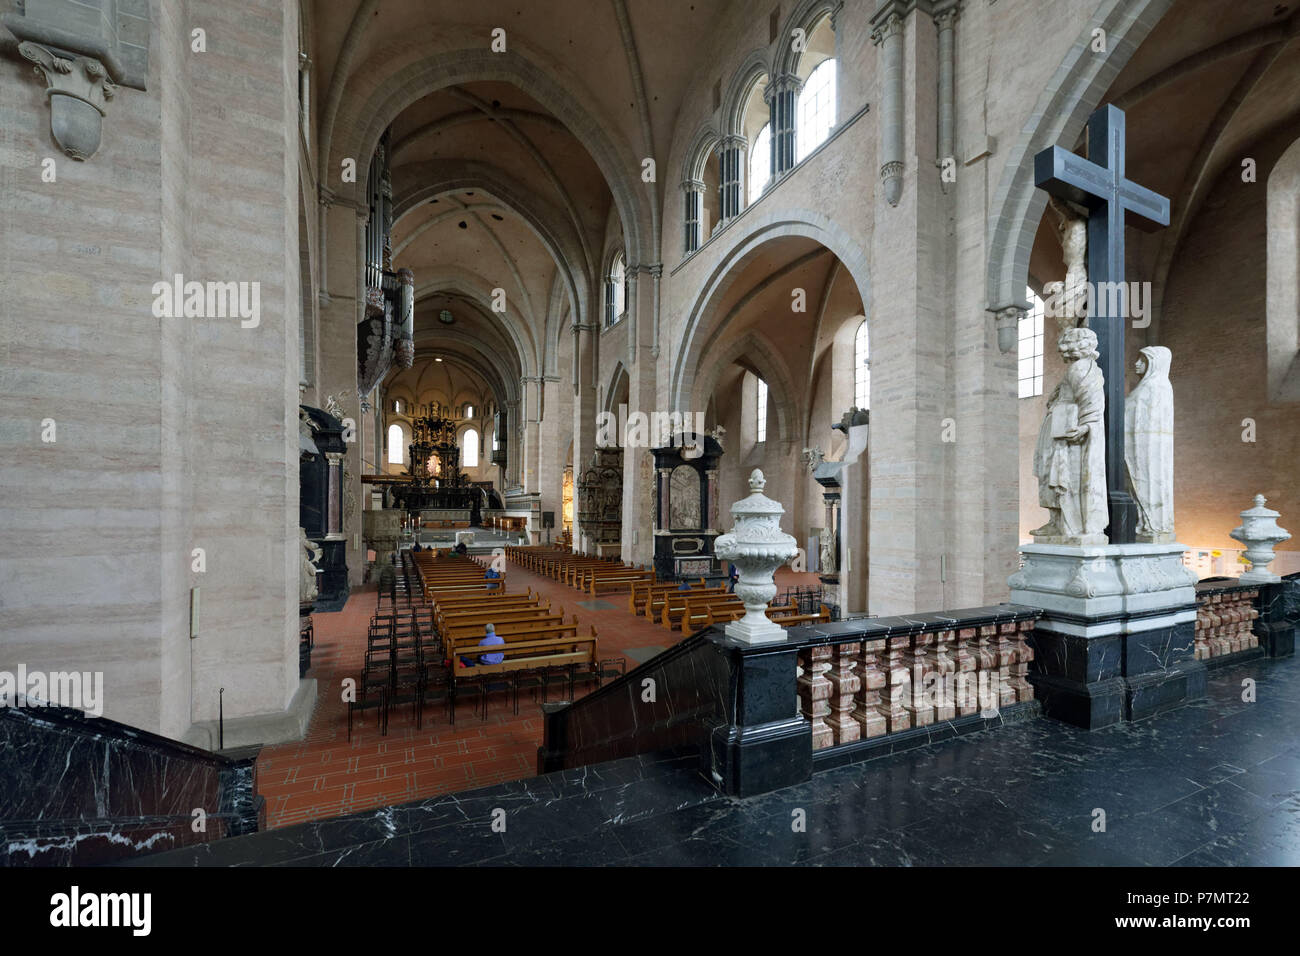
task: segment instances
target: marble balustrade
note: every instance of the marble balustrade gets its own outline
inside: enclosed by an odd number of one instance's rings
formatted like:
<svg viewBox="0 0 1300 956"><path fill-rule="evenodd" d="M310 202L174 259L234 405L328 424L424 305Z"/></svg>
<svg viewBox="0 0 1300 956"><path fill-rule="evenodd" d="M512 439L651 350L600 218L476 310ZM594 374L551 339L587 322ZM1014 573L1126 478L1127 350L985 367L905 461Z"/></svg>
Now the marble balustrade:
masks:
<svg viewBox="0 0 1300 956"><path fill-rule="evenodd" d="M1206 582L1197 588L1197 615L1195 627L1195 660L1208 660L1259 648L1259 640L1254 631L1254 623L1260 616L1258 601L1260 594L1260 585L1226 585L1222 582Z"/></svg>
<svg viewBox="0 0 1300 956"><path fill-rule="evenodd" d="M1034 699L1034 691L1026 677L1034 654L1028 640L1038 614L1034 609L1005 607L1000 615L989 615L990 609L974 609L964 620L959 612L921 616L922 620L899 618L850 622L861 626L852 638L807 646L799 650L797 693L800 714L811 723L814 751L845 745L968 717L993 717L1003 708ZM883 632L876 636L869 633L873 623Z"/></svg>

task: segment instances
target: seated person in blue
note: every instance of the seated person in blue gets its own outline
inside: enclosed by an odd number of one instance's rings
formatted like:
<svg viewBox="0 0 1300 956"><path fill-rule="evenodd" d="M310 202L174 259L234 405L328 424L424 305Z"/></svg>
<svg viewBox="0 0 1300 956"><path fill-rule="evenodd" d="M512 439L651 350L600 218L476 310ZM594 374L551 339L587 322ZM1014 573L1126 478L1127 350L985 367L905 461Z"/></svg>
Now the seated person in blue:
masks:
<svg viewBox="0 0 1300 956"><path fill-rule="evenodd" d="M501 578L501 574L493 568L489 567L485 575L485 579L496 580ZM500 586L497 584L492 584L486 589L491 590L495 590Z"/></svg>
<svg viewBox="0 0 1300 956"><path fill-rule="evenodd" d="M489 664L498 664L504 660L504 654L499 652L482 654L477 662L467 657L462 657L461 662L463 667L473 667L478 663ZM485 630L485 636L478 644L478 646L487 646L502 645L506 643L503 638L497 635L493 624L487 624Z"/></svg>
<svg viewBox="0 0 1300 956"><path fill-rule="evenodd" d="M691 586L689 581L683 580L678 589L680 591L686 591L691 590Z"/></svg>

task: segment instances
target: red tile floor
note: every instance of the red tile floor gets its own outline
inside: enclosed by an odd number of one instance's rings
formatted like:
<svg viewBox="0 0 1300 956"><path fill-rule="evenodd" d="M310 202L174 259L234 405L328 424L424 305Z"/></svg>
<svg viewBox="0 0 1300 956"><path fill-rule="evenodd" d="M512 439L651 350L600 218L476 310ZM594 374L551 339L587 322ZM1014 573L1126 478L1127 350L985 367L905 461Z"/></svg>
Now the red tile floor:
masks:
<svg viewBox="0 0 1300 956"><path fill-rule="evenodd" d="M350 743L347 737L347 709L341 698L343 678L360 678L367 624L376 607L377 593L372 586L353 592L342 612L313 615L316 642L308 675L318 680L318 701L304 740L266 747L258 760L259 790L267 800L268 826L272 828L479 787L534 775L542 733L539 699L521 693L519 716L505 693L490 697L486 718L482 721L470 701L457 708L457 725L450 726L445 706L431 703L424 711L423 728L417 731L410 706L393 709L386 737L378 733L375 709L359 712ZM582 626L596 625L600 658L625 656L629 670L640 662L627 654L628 649L671 646L683 636L627 611L627 593L601 596L613 609L587 610L576 603L593 599L567 586L511 564L507 575L510 592L539 591L568 616L576 613ZM777 575L778 587L817 586L816 575L781 570ZM594 685L576 690L579 697Z"/></svg>

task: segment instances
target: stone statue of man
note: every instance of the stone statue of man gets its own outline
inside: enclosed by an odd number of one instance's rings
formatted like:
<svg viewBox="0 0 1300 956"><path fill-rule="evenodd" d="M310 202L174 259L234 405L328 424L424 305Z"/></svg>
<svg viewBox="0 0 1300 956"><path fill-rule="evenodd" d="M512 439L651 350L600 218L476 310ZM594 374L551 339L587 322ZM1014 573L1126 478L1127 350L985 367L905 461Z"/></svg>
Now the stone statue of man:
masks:
<svg viewBox="0 0 1300 956"><path fill-rule="evenodd" d="M1142 349L1135 368L1142 379L1128 396L1125 407L1125 463L1131 490L1138 507L1137 539L1144 542L1169 543L1174 541L1173 473L1173 395L1169 375L1171 351L1162 346L1149 346Z"/></svg>
<svg viewBox="0 0 1300 956"><path fill-rule="evenodd" d="M1058 348L1067 365L1065 376L1049 398L1046 414L1038 436L1034 458L1034 474L1039 480L1039 504L1049 511L1049 522L1031 533L1037 543L1084 545L1108 543L1104 532L1108 521L1104 423L1104 377L1098 364L1097 335L1088 328L1067 329L1058 340Z"/></svg>

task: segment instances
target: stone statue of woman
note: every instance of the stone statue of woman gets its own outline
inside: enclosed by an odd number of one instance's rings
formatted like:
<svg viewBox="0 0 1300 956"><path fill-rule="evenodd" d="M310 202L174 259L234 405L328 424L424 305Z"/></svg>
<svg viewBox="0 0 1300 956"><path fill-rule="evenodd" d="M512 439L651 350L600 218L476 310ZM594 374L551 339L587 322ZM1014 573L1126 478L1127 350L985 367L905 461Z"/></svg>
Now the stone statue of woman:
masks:
<svg viewBox="0 0 1300 956"><path fill-rule="evenodd" d="M1125 461L1130 487L1138 508L1137 538L1140 542L1169 543L1174 541L1173 474L1173 395L1169 377L1171 354L1170 349L1160 346L1149 346L1142 349L1135 368L1143 377L1127 398L1125 409Z"/></svg>
<svg viewBox="0 0 1300 956"><path fill-rule="evenodd" d="M1058 340L1058 348L1067 365L1064 378L1051 395L1035 449L1034 472L1039 482L1039 504L1050 512L1049 522L1031 532L1037 543L1084 545L1108 543L1105 531L1108 521L1104 424L1104 377L1098 364L1097 335L1088 328L1067 329Z"/></svg>

